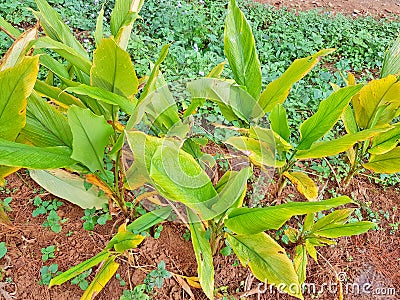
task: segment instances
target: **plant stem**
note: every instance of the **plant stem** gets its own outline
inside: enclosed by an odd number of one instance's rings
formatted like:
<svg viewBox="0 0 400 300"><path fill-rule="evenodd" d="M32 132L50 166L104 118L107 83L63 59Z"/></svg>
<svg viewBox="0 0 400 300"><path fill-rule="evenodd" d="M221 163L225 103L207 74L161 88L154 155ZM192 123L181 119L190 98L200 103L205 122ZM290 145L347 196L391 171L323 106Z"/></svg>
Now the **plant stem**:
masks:
<svg viewBox="0 0 400 300"><path fill-rule="evenodd" d="M293 167L296 162L296 161L294 158L294 157L298 150L296 148L291 154L285 165L282 167L278 173L279 175L277 192L276 193L277 196L280 196L285 186L286 186L287 180L284 176L283 174L288 171Z"/></svg>
<svg viewBox="0 0 400 300"><path fill-rule="evenodd" d="M217 253L221 239L221 233L220 235L221 227L222 226L218 226L214 221L210 221L208 222L211 230L210 239L210 243L212 254L214 255Z"/></svg>
<svg viewBox="0 0 400 300"><path fill-rule="evenodd" d="M127 215L128 217L128 213L124 198L125 190L123 184L120 190L119 183L119 178L120 170L121 158L122 150L119 150L117 153L115 165L114 170L114 189L117 195L117 199L116 199L120 208L126 217Z"/></svg>

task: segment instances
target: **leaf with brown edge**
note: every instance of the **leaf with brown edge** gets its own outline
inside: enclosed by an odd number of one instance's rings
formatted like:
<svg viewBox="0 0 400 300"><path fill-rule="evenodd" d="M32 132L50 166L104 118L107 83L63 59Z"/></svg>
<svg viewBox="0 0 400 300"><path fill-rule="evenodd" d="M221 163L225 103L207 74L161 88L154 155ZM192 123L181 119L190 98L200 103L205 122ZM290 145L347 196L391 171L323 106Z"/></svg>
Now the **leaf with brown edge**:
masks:
<svg viewBox="0 0 400 300"><path fill-rule="evenodd" d="M19 63L27 53L30 48L30 42L36 38L38 34L37 26L28 30L19 36L14 42L4 55L0 62L0 72L8 68L13 67Z"/></svg>
<svg viewBox="0 0 400 300"><path fill-rule="evenodd" d="M113 193L112 192L106 184L99 179L96 175L92 174L87 174L86 177L86 181L96 186L102 190L107 196L112 197Z"/></svg>

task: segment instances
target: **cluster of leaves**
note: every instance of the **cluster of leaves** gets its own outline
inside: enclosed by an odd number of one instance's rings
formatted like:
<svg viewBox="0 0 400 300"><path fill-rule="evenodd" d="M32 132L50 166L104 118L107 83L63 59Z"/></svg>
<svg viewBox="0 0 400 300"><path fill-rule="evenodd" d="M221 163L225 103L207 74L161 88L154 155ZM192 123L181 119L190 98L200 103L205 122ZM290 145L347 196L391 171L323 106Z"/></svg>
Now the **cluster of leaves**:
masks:
<svg viewBox="0 0 400 300"><path fill-rule="evenodd" d="M102 225L106 224L107 221L111 219L111 216L108 210L108 206L106 203L101 210L96 210L96 208L86 209L85 208L84 215L81 219L84 220L83 227L86 230L93 230L96 224Z"/></svg>
<svg viewBox="0 0 400 300"><path fill-rule="evenodd" d="M36 196L33 200L33 205L37 207L32 213L32 217L36 217L40 215L47 215L47 220L43 223L43 227L50 227L50 229L56 233L60 232L62 228L61 223L60 225L61 219L57 214L57 210L63 203L57 199L49 200L42 200L40 196Z"/></svg>
<svg viewBox="0 0 400 300"><path fill-rule="evenodd" d="M51 279L55 277L56 275L60 273L58 270L58 264L52 264L49 266L44 266L40 268L41 279L39 283L41 285L47 285L50 283Z"/></svg>
<svg viewBox="0 0 400 300"><path fill-rule="evenodd" d="M137 285L133 290L125 290L123 291L123 295L121 295L120 300L147 300L151 299L149 295L146 294L146 284L139 284L141 285Z"/></svg>
<svg viewBox="0 0 400 300"><path fill-rule="evenodd" d="M158 264L156 269L151 271L147 274L145 280L144 278L145 290L147 292L151 292L153 291L155 287L160 288L162 287L165 279L167 279L171 277L171 273L166 270L165 267L165 262L161 260Z"/></svg>
<svg viewBox="0 0 400 300"><path fill-rule="evenodd" d="M45 262L49 259L51 259L55 257L54 250L55 252L55 247L56 246L52 245L41 249L42 257L42 261Z"/></svg>

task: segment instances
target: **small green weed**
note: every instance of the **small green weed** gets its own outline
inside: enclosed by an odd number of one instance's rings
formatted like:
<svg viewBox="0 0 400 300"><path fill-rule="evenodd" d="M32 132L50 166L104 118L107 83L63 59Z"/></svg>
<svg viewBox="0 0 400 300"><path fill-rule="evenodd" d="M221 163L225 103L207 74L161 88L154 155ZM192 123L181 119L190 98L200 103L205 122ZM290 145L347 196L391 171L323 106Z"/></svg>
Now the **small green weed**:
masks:
<svg viewBox="0 0 400 300"><path fill-rule="evenodd" d="M12 197L8 197L3 200L0 199L0 211L3 210L6 212L11 212L12 210L10 206L11 200L12 202Z"/></svg>
<svg viewBox="0 0 400 300"><path fill-rule="evenodd" d="M163 227L161 224L159 225L155 228L153 237L156 239L158 239L160 236L163 229Z"/></svg>
<svg viewBox="0 0 400 300"><path fill-rule="evenodd" d="M51 230L56 233L60 233L62 229L60 222L65 222L66 220L67 219L61 220L56 211L52 210L51 210L46 220L43 224L43 227L50 227Z"/></svg>
<svg viewBox="0 0 400 300"><path fill-rule="evenodd" d="M399 230L400 222L400 221L395 223L390 223L389 226L391 227L390 234L394 234Z"/></svg>
<svg viewBox="0 0 400 300"><path fill-rule="evenodd" d="M161 288L164 282L164 279L167 279L171 277L171 273L166 270L165 267L165 263L164 261L160 261L157 266L157 269L153 270L149 273L147 275L145 279L144 278L144 283L146 286L146 290L147 292L151 292L153 291L155 287L160 288Z"/></svg>
<svg viewBox="0 0 400 300"><path fill-rule="evenodd" d="M49 213L52 211L56 211L63 203L60 201L56 199L50 200L43 200L38 196L36 196L33 200L33 204L37 207L32 213L33 218L34 217L38 217L37 216Z"/></svg>
<svg viewBox="0 0 400 300"><path fill-rule="evenodd" d="M232 253L232 249L231 247L227 245L228 246L223 247L220 251L220 253L224 256L228 256Z"/></svg>
<svg viewBox="0 0 400 300"><path fill-rule="evenodd" d="M132 290L125 290L123 291L123 295L121 295L120 300L150 300L150 297L145 293L146 291L146 284L142 284L137 286Z"/></svg>
<svg viewBox="0 0 400 300"><path fill-rule="evenodd" d="M57 199L49 200L42 200L38 195L33 199L33 203L37 208L32 212L32 216L35 217L46 214L48 213L46 221L43 223L43 227L49 227L53 232L57 233L61 232L62 227L60 223L65 223L66 219L61 220L56 211L63 203Z"/></svg>
<svg viewBox="0 0 400 300"><path fill-rule="evenodd" d="M238 259L236 258L232 264L233 267L237 267L240 266L240 263Z"/></svg>
<svg viewBox="0 0 400 300"><path fill-rule="evenodd" d="M189 230L187 228L183 234L182 233L182 238L187 242L189 242L191 239L191 235Z"/></svg>
<svg viewBox="0 0 400 300"><path fill-rule="evenodd" d="M5 183L3 187L0 187L0 193L2 193L8 195L14 194L14 193L18 191L18 188L14 188L10 189L11 188L7 187L7 183L8 183L6 179L5 182Z"/></svg>
<svg viewBox="0 0 400 300"><path fill-rule="evenodd" d="M126 281L122 279L122 278L121 276L118 272L115 276L118 281L119 281L121 287L122 286L126 286Z"/></svg>
<svg viewBox="0 0 400 300"><path fill-rule="evenodd" d="M7 248L5 242L0 242L0 259L4 257L5 256L7 252Z"/></svg>
<svg viewBox="0 0 400 300"><path fill-rule="evenodd" d="M41 249L42 257L42 261L45 262L49 259L51 259L55 257L54 250L55 252L55 247L56 246L52 245Z"/></svg>
<svg viewBox="0 0 400 300"><path fill-rule="evenodd" d="M226 159L224 155L216 152L215 159L218 164L220 170L224 172L228 171L230 166L229 163L228 159Z"/></svg>
<svg viewBox="0 0 400 300"><path fill-rule="evenodd" d="M59 274L58 269L58 264L52 264L49 266L44 266L40 269L41 279L39 283L41 285L48 285L53 277L54 277Z"/></svg>
<svg viewBox="0 0 400 300"><path fill-rule="evenodd" d="M85 221L83 224L84 229L89 231L93 230L96 224L103 225L105 225L107 221L111 219L111 216L108 209L108 205L106 203L101 210L96 210L96 208L86 209L85 208L84 215L81 219Z"/></svg>
<svg viewBox="0 0 400 300"><path fill-rule="evenodd" d="M89 282L85 279L91 274L92 270L93 269L90 269L86 271L73 278L71 281L71 284L76 285L78 285L82 290L86 290L88 288L89 284Z"/></svg>

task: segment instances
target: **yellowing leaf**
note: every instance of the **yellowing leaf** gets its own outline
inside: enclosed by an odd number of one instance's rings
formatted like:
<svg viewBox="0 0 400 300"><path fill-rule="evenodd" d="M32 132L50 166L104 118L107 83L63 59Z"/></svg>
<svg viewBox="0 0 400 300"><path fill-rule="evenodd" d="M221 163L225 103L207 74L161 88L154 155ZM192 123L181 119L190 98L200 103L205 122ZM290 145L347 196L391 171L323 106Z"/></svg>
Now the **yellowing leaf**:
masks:
<svg viewBox="0 0 400 300"><path fill-rule="evenodd" d="M115 235L113 239L116 238L117 242L114 244L114 248L117 252L121 253L125 251L126 250L137 248L137 247L145 238L145 236L139 235L134 234L128 231L122 231L117 233L117 235Z"/></svg>
<svg viewBox="0 0 400 300"><path fill-rule="evenodd" d="M355 116L358 126L365 129L381 125L388 124L395 116L400 104L400 100L398 96L400 93L400 82L397 82L397 77L393 75L390 75L384 78L372 81L362 88L358 97L353 98L352 102Z"/></svg>
<svg viewBox="0 0 400 300"><path fill-rule="evenodd" d="M13 167L1 166L0 164L0 186L3 186L5 184L5 180L4 179L9 175L19 170L21 168L17 167Z"/></svg>
<svg viewBox="0 0 400 300"><path fill-rule="evenodd" d="M101 41L99 47L94 51L93 64L90 72L91 80L91 85L94 87L99 87L107 91L109 91L124 97L132 99L135 93L137 93L138 87L138 79L129 54L118 46L112 38L106 38Z"/></svg>
<svg viewBox="0 0 400 300"><path fill-rule="evenodd" d="M390 174L393 173L400 172L400 147L396 147L390 151L383 154L377 155L372 155L368 163L363 164L363 166L367 169L372 170L379 173L386 173Z"/></svg>
<svg viewBox="0 0 400 300"><path fill-rule="evenodd" d="M278 243L265 233L259 233L252 235L231 235L229 234L227 239L241 262L244 266L248 265L256 278L262 282L281 286L283 291L302 300L303 298L300 283L292 262L288 257L285 250Z"/></svg>
<svg viewBox="0 0 400 300"><path fill-rule="evenodd" d="M299 283L302 284L305 282L306 278L306 269L308 261L307 253L306 248L304 245L299 245L295 247L294 266L299 279Z"/></svg>
<svg viewBox="0 0 400 300"><path fill-rule="evenodd" d="M101 268L98 272L89 286L85 291L81 298L81 300L92 300L105 286L116 272L119 266L119 264L115 262L115 256L111 256L106 260Z"/></svg>
<svg viewBox="0 0 400 300"><path fill-rule="evenodd" d="M253 164L260 166L280 167L283 166L284 162L277 160L275 153L275 144L271 145L259 140L252 138L245 137L239 136L241 137L232 137L227 140L226 143L234 147L247 155Z"/></svg>
<svg viewBox="0 0 400 300"><path fill-rule="evenodd" d="M396 147L400 141L400 124L398 123L393 125L395 126L394 127L387 131L379 134L375 137L373 138L372 142L372 146L370 150L368 151L372 154L383 154L387 152L388 152Z"/></svg>
<svg viewBox="0 0 400 300"><path fill-rule="evenodd" d="M189 285L195 288L201 288L201 286L199 282L199 278L197 277L185 277L186 280Z"/></svg>
<svg viewBox="0 0 400 300"><path fill-rule="evenodd" d="M308 200L312 200L318 197L318 189L316 185L311 178L310 178L305 174L301 172L286 172L282 174L291 181L296 187L301 194L305 196Z"/></svg>
<svg viewBox="0 0 400 300"><path fill-rule="evenodd" d="M122 232L126 232L128 230L126 229L127 225L125 221L123 224L122 224L118 227L118 231L117 231L118 233Z"/></svg>
<svg viewBox="0 0 400 300"><path fill-rule="evenodd" d="M113 246L116 252L122 253L126 250L132 249L137 247L145 238L145 236L138 234L133 233L130 229L128 232L127 225L128 224L124 223L123 224L119 226L117 234L111 239L107 245L106 250L111 249Z"/></svg>
<svg viewBox="0 0 400 300"><path fill-rule="evenodd" d="M308 254L313 258L316 263L318 263L317 254L317 252L315 246L308 240L310 239L306 239L305 244Z"/></svg>
<svg viewBox="0 0 400 300"><path fill-rule="evenodd" d="M39 68L39 56L27 57L23 59L23 61L14 67L11 67L0 72L0 137L10 141L14 141L23 127L25 126L26 118L26 112L27 98L32 92L35 83Z"/></svg>

